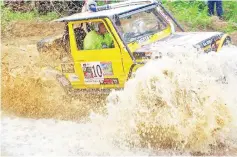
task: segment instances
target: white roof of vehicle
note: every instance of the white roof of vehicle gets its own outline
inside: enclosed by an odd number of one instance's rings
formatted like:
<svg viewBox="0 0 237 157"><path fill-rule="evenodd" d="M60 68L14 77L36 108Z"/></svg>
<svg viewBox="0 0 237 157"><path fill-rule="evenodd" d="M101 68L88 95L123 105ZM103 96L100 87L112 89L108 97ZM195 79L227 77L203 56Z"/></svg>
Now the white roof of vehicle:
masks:
<svg viewBox="0 0 237 157"><path fill-rule="evenodd" d="M54 21L61 22L71 21L82 20L94 18L109 17L110 17L116 14L120 14L124 13L141 8L146 6L150 4L148 2L147 4L132 5L130 6L121 7L113 9L105 10L96 12L92 12L86 11L88 12L77 13L70 16L64 17L56 20Z"/></svg>

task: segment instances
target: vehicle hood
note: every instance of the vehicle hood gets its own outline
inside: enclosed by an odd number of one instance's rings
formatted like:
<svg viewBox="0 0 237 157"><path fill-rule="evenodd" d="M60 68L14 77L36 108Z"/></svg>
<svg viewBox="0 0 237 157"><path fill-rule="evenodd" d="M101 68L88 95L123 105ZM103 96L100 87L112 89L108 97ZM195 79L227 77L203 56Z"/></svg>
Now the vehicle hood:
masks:
<svg viewBox="0 0 237 157"><path fill-rule="evenodd" d="M142 47L138 49L133 53L134 57L138 59L138 58L149 57L153 52L158 53L158 52L162 53L162 51L167 51L167 49L171 50L173 47L173 49L177 49L178 47L183 48L195 48L199 50L203 49L209 46L219 40L220 40L224 33L220 32L177 32L167 37L153 43L141 46ZM205 52L211 51L211 49L206 49Z"/></svg>

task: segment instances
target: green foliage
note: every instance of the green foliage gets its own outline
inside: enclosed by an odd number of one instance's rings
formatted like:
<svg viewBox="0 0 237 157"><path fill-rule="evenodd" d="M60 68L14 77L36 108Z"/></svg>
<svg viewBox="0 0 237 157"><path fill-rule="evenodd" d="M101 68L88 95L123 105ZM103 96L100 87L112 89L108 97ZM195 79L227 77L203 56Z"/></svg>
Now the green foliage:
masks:
<svg viewBox="0 0 237 157"><path fill-rule="evenodd" d="M224 11L224 18L229 21L237 23L237 2L231 1L226 1L222 4L225 4L223 5Z"/></svg>
<svg viewBox="0 0 237 157"><path fill-rule="evenodd" d="M207 15L208 9L206 3L207 2L194 0L192 1L184 1L174 0L170 1L166 0L162 0L163 3L165 7L169 9L177 20L182 23L188 26L193 31L195 31L199 29L206 29L211 27L211 18ZM25 20L44 21L48 21L60 17L54 12L50 12L46 15L39 15L39 13L35 10L30 12L24 13L18 12L14 12L7 8L3 6L3 1L0 1L1 9L1 26L3 31L5 28L10 22L20 20ZM237 30L237 3L233 1L223 1L224 17L224 18L228 23L228 27L222 29L217 31L229 32L232 32ZM103 1L98 1L98 6L103 5L106 3ZM109 3L113 3L118 1L120 0L111 0L113 1L109 1Z"/></svg>
<svg viewBox="0 0 237 157"><path fill-rule="evenodd" d="M109 4L120 2L120 0L111 0L107 1L101 0L97 0L97 5L100 6L104 5Z"/></svg>
<svg viewBox="0 0 237 157"><path fill-rule="evenodd" d="M164 6L170 10L174 16L179 22L184 23L194 31L200 29L206 29L211 27L211 19L208 15L208 9L207 5L205 1L175 1L169 2L166 0L161 1L163 2ZM224 18L228 23L228 27L219 30L217 31L230 32L236 31L237 16L236 11L237 13L237 3L232 1L223 1L224 17Z"/></svg>
<svg viewBox="0 0 237 157"><path fill-rule="evenodd" d="M10 8L4 7L1 3L1 24L2 30L4 30L10 22L21 20L34 21L49 21L55 19L59 17L56 12L50 12L46 15L39 15L37 11L36 10L32 10L34 11L24 13L20 12L14 12L9 9Z"/></svg>

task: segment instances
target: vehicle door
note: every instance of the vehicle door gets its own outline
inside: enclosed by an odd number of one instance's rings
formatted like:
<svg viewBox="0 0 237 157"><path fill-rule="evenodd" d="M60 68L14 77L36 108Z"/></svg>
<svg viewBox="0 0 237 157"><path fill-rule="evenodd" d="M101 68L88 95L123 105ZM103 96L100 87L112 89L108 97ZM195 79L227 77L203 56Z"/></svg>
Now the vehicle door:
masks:
<svg viewBox="0 0 237 157"><path fill-rule="evenodd" d="M79 80L73 84L79 88L119 88L123 86L125 79L125 75L123 67L122 60L121 50L111 29L112 25L108 23L105 19L97 19L93 20L88 20L77 22L69 22L68 27L69 25L70 45L71 49L72 57L74 61L75 73L79 76ZM87 29L88 27L84 27L86 34L91 33L91 31L95 31L93 27L97 22L103 23L107 31L111 35L113 42L113 46L108 48L94 49L90 49L84 50L84 40L77 40L78 33L75 32L75 27L82 24L86 26L86 24L90 26L90 30ZM93 40L89 42L94 42Z"/></svg>

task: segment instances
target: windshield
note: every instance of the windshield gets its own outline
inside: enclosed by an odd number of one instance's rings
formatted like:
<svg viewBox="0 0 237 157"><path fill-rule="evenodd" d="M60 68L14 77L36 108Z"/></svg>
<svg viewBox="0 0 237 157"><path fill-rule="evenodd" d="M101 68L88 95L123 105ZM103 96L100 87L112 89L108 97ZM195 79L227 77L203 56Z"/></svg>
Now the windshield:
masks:
<svg viewBox="0 0 237 157"><path fill-rule="evenodd" d="M143 37L159 32L165 29L167 26L166 22L164 20L157 11L156 9L152 9L144 12L140 12L135 14L120 18L119 19L120 21L118 25L117 23L117 26L122 36L126 43L128 43L136 41Z"/></svg>

